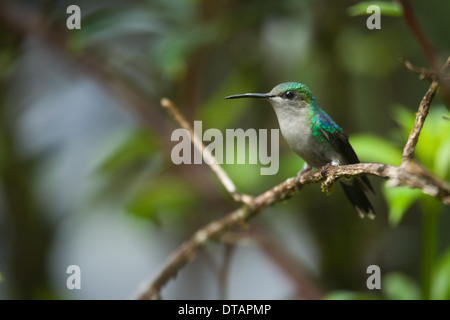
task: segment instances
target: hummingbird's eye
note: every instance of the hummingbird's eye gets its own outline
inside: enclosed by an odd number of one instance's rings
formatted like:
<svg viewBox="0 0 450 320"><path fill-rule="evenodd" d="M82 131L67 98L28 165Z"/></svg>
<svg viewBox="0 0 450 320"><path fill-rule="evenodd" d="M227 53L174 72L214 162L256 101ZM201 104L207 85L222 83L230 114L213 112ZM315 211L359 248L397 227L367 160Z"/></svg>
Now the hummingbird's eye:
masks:
<svg viewBox="0 0 450 320"><path fill-rule="evenodd" d="M295 96L295 92L293 91L286 91L284 95L285 97L286 98L290 100L294 98Z"/></svg>

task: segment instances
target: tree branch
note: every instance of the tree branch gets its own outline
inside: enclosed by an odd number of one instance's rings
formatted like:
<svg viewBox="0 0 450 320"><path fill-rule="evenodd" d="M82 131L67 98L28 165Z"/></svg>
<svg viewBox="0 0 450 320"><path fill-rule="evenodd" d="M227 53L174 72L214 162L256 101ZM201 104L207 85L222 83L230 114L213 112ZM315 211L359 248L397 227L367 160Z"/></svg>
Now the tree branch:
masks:
<svg viewBox="0 0 450 320"><path fill-rule="evenodd" d="M411 160L413 158L416 145L418 141L421 130L424 124L426 118L428 114L431 102L434 97L438 87L438 81L433 81L430 86L425 95L422 99L416 116L415 122L412 129L407 141L404 147L401 162L404 163Z"/></svg>
<svg viewBox="0 0 450 320"><path fill-rule="evenodd" d="M162 270L156 278L139 294L138 299L159 299L161 288L186 264L195 258L196 252L211 240L218 240L229 229L243 224L258 215L261 210L294 195L299 189L296 184L294 178L290 178L259 195L251 202L235 210L219 220L211 222L199 230L187 241L180 246L168 259ZM391 181L391 186L406 186L419 189L428 194L440 200L445 204L450 205L450 185L434 177L417 164L411 162L407 165L399 167L391 165L378 163L362 163L328 168L324 177L320 170L300 176L300 184L304 186L322 182L322 189L329 190L339 178L350 178L362 175L374 175Z"/></svg>
<svg viewBox="0 0 450 320"><path fill-rule="evenodd" d="M438 69L439 65L438 61L431 46L428 41L421 29L419 24L414 14L411 6L408 0L397 0L402 7L403 11L403 15L406 22L412 33L418 42L423 52L430 64L433 68Z"/></svg>
<svg viewBox="0 0 450 320"><path fill-rule="evenodd" d="M201 137L197 136L191 126L178 110L172 101L166 98L161 98L161 105L168 110L173 119L181 125L185 129L190 133L191 140L194 146L202 155L203 159L210 167L213 172L214 172L225 188L230 194L232 198L236 201L245 203L251 201L251 197L247 195L242 195L237 192L234 184L227 174L219 165L209 149L206 148L202 142Z"/></svg>
<svg viewBox="0 0 450 320"><path fill-rule="evenodd" d="M401 163L403 164L409 161L413 158L414 154L415 147L418 141L421 130L424 124L426 118L428 114L431 103L436 93L439 86L438 80L433 80L429 88L424 96L421 101L416 115L416 119L406 144L405 145L403 151ZM411 65L408 61L404 61L404 62L408 69L413 70L414 73L420 69ZM450 58L449 56L442 69L445 72L450 65ZM421 71L425 72L421 75L429 75L429 71L423 70Z"/></svg>
<svg viewBox="0 0 450 320"><path fill-rule="evenodd" d="M433 80L438 81L440 86L440 93L441 97L449 110L450 110L450 80L443 74L438 71L439 69L440 63L436 55L427 39L424 34L414 14L411 6L408 0L396 0L402 7L403 12L403 16L405 20L413 35L419 44L421 49L429 63L433 71L431 71ZM421 75L426 78L426 73ZM412 72L416 72L416 70Z"/></svg>
<svg viewBox="0 0 450 320"><path fill-rule="evenodd" d="M430 81L431 82L436 79L436 74L435 70L433 70L421 67L418 67L414 65L407 59L403 57L400 57L399 61L400 60L408 70L418 75L420 80Z"/></svg>

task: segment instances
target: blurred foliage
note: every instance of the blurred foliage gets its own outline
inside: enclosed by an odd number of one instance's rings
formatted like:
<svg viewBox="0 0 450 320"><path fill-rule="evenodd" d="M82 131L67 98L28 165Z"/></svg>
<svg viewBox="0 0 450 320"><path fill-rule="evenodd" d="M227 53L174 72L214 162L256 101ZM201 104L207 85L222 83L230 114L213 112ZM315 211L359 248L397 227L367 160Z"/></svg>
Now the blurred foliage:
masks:
<svg viewBox="0 0 450 320"><path fill-rule="evenodd" d="M326 300L380 300L380 299L377 295L368 293L361 293L345 291L334 291L332 292L327 294L324 298Z"/></svg>
<svg viewBox="0 0 450 320"><path fill-rule="evenodd" d="M420 297L420 292L418 287L413 280L401 273L389 273L382 276L381 291L383 295L376 294L376 293L344 291L338 290L327 294L323 299L330 300L418 300Z"/></svg>
<svg viewBox="0 0 450 320"><path fill-rule="evenodd" d="M416 300L420 299L420 291L416 283L409 277L403 274L399 273L389 273L383 277L382 288L383 288L383 292L386 298L392 300Z"/></svg>
<svg viewBox="0 0 450 320"><path fill-rule="evenodd" d="M445 107L441 105L434 105L431 109L424 126L421 132L419 142L415 150L415 158L438 177L444 180L450 179L450 127L447 120L443 117L446 113ZM362 134L356 135L351 137L351 142L358 154L361 161L369 161L378 162L396 165L400 165L402 150L394 145L403 146L413 126L415 119L414 114L402 106L398 106L394 108L394 117L400 128L397 137L402 136L401 141L395 142L372 135ZM405 187L398 187L390 188L386 182L383 189L384 195L389 207L389 220L392 225L397 225L406 211L414 202L420 198L428 197L419 190L415 190Z"/></svg>
<svg viewBox="0 0 450 320"><path fill-rule="evenodd" d="M42 92L55 96L73 90L73 79L79 77L97 81L111 98L123 104L125 110L138 118L128 131L106 139L113 146L93 172L95 191L86 196L101 204L120 208L142 219L150 219L164 232L176 225L183 239L204 224L224 215L236 206L206 165L173 165L169 152L175 143L170 140L170 132L178 127L158 105L164 95L174 100L188 121L202 120L204 130L215 128L224 133L226 129L264 129L279 128L269 103L244 99L230 103L224 96L248 92L267 92L278 83L288 81L304 82L311 88L319 104L347 133L361 161L400 164L401 149L412 126L415 110L427 87L403 67L397 57L406 56L417 65L426 66L426 60L403 20L396 1L299 0L216 0L120 0L80 1L82 13L82 30L67 31L65 27L67 1L17 1L25 13L42 14L42 23L36 31L19 25L34 19L15 19L16 24L0 21L0 76L3 81L0 118L15 128L9 132L0 131L0 172L5 172L5 141L22 145L20 119L27 114L22 109L49 104ZM326 197L318 185L305 188L296 196L270 209L270 214L262 214L256 223L268 233L272 233L289 252L302 252L304 256L291 258L295 264L310 252L314 252L311 264L328 299L414 299L421 298L448 299L450 294L450 262L448 226L443 224L439 235L435 228L450 211L419 191L406 188L389 188L381 179L371 178L377 191L371 198L378 213L376 221L359 220L339 188ZM437 176L448 181L450 177L450 143L449 122L441 118L447 111L434 102L415 151L417 160ZM224 168L242 192L255 195L297 173L303 167L303 160L290 150L280 136L279 172L272 176L260 176L261 164L225 164ZM449 1L429 1L411 0L411 4L425 33L439 56L446 58L450 49L448 30ZM36 154L16 154L27 166L17 171L10 181L20 181L25 176L37 177L43 162L49 166L59 161L56 150L49 148L45 157L36 161ZM60 75L46 86L51 66L31 67L30 59L43 49L52 52L51 59L66 63ZM381 293L365 292L365 270L368 262L379 265L384 273ZM40 225L28 220L4 228L17 231L17 239L29 239L27 249L34 253L37 241L21 226L30 225L39 233ZM366 29L367 5L380 5L382 16L381 30ZM19 272L15 279L2 270L3 276L30 291L31 286ZM63 208L71 215L81 211L95 212L95 206L84 207L82 198L74 208ZM37 209L29 215L18 215L13 208L5 208L7 217L46 217ZM27 179L37 197L46 186L45 182ZM309 247L296 237L304 230L308 230L313 245ZM8 205L8 195L5 188L0 190L1 205ZM284 223L292 228L291 233L277 231L276 226ZM52 126L46 126L41 133L47 136L57 135ZM53 223L41 233L55 233L59 223ZM32 263L48 263L46 258L30 262L30 268L40 269ZM43 212L59 212L48 203ZM38 74L32 85L28 76ZM33 137L25 135L25 140L33 144ZM39 37L47 32L50 36L43 41ZM72 187L72 181L66 180L63 185ZM4 243L14 243L6 235ZM421 243L423 247L422 256L417 248ZM34 291L21 297L33 297Z"/></svg>
<svg viewBox="0 0 450 320"><path fill-rule="evenodd" d="M125 170L131 166L154 166L158 164L158 159L155 155L160 148L160 143L156 140L154 136L148 134L148 132L140 128L128 133L121 143L117 144L116 148L111 153L103 162L98 169L102 173L116 173L120 171Z"/></svg>
<svg viewBox="0 0 450 320"><path fill-rule="evenodd" d="M160 223L160 215L167 217L175 214L181 216L176 219L184 218L183 216L192 210L196 203L201 200L200 196L186 183L181 182L175 178L172 179L166 178L162 181L154 180L143 186L137 191L129 201L126 208L132 213L138 216L149 218L155 222Z"/></svg>
<svg viewBox="0 0 450 320"><path fill-rule="evenodd" d="M353 73L370 76L385 76L391 73L393 69L400 68L396 54L400 49L401 43L394 35L382 33L378 34L367 34L359 30L350 29L342 32L338 48L338 54L343 66Z"/></svg>
<svg viewBox="0 0 450 320"><path fill-rule="evenodd" d="M431 298L434 299L449 300L450 298L450 249L448 249L444 255L438 261L435 268L431 291Z"/></svg>
<svg viewBox="0 0 450 320"><path fill-rule="evenodd" d="M380 7L380 13L384 16L388 16L401 17L403 13L400 4L394 1L388 2L390 1L362 1L348 8L347 11L350 16L367 15L372 13L367 11L368 7L372 6L372 5Z"/></svg>
<svg viewBox="0 0 450 320"><path fill-rule="evenodd" d="M168 175L160 178L163 167L163 157L160 151L160 142L141 127L128 133L116 147L104 160L97 169L99 174L107 180L103 184L105 189L99 192L97 198L101 199L108 194L107 200L111 202L111 197L123 199L122 205L131 213L139 217L148 218L157 223L160 222L159 215L182 214L189 212L190 206L200 200L192 188L186 183ZM112 194L112 186L116 188Z"/></svg>

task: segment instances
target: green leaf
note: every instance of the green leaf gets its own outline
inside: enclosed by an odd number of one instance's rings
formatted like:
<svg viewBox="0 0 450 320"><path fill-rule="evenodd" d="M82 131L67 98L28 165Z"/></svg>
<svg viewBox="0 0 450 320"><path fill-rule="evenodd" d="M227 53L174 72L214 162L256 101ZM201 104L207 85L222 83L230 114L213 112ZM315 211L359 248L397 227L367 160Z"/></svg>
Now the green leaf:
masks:
<svg viewBox="0 0 450 320"><path fill-rule="evenodd" d="M415 111L407 109L405 106L397 104L393 108L392 116L395 121L400 125L403 132L403 135L406 139L409 135L412 128L415 120L415 116L414 113Z"/></svg>
<svg viewBox="0 0 450 320"><path fill-rule="evenodd" d="M398 225L407 209L411 206L414 201L421 195L421 191L416 189L412 189L407 187L400 187L390 188L385 185L383 189L383 193L387 202L389 209L389 223L393 226Z"/></svg>
<svg viewBox="0 0 450 320"><path fill-rule="evenodd" d="M141 128L137 128L129 132L123 141L119 143L115 150L102 162L97 171L104 173L112 173L137 163L148 162L155 160L155 153L159 148L159 143L149 132Z"/></svg>
<svg viewBox="0 0 450 320"><path fill-rule="evenodd" d="M382 289L383 293L388 299L393 300L420 300L420 291L417 284L410 278L402 274L398 273L390 273L383 277Z"/></svg>
<svg viewBox="0 0 450 320"><path fill-rule="evenodd" d="M418 156L425 159L433 172L440 177L444 179L448 177L450 170L450 122L441 116L449 113L443 105L433 105L430 111L422 130L424 136L421 135L419 139L418 150Z"/></svg>
<svg viewBox="0 0 450 320"><path fill-rule="evenodd" d="M367 134L355 134L350 137L350 141L361 162L378 162L399 165L401 160L401 151L392 143L382 138L373 135Z"/></svg>
<svg viewBox="0 0 450 320"><path fill-rule="evenodd" d="M382 299L378 296L374 294L358 292L346 291L342 290L338 290L327 294L323 299L326 300L379 300Z"/></svg>
<svg viewBox="0 0 450 320"><path fill-rule="evenodd" d="M439 175L445 179L448 179L450 176L450 137L447 137L447 138L443 140L441 144L438 148L436 152L435 161L435 171L439 173ZM450 121L449 123L449 129L450 127Z"/></svg>
<svg viewBox="0 0 450 320"><path fill-rule="evenodd" d="M366 1L355 4L347 9L347 13L351 16L370 15L373 13L371 11L367 12L368 7L375 5L379 7L381 15L387 16L398 17L402 17L403 13L401 5L396 2L376 1Z"/></svg>
<svg viewBox="0 0 450 320"><path fill-rule="evenodd" d="M428 115L420 134L419 139L415 151L415 157L428 169L440 177L444 178L448 177L450 170L450 126L448 121L442 118L442 115L448 113L443 105L433 105ZM406 141L406 139L409 135L415 120L414 112L402 106L399 106L394 109L394 118L401 127Z"/></svg>
<svg viewBox="0 0 450 320"><path fill-rule="evenodd" d="M431 298L437 300L450 300L450 249L448 249L444 256L439 260L433 273L433 277L431 287Z"/></svg>
<svg viewBox="0 0 450 320"><path fill-rule="evenodd" d="M186 182L178 179L166 177L167 178L157 181L154 180L146 185L142 186L131 198L126 205L127 210L136 216L148 218L157 223L164 217L173 216L182 217L187 214L194 204L199 200L196 191Z"/></svg>

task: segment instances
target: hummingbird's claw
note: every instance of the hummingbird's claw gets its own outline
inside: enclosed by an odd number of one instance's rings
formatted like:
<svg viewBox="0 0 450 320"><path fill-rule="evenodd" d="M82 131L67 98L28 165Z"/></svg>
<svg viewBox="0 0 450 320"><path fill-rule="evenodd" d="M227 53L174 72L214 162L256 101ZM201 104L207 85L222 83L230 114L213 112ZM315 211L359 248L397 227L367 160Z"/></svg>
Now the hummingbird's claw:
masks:
<svg viewBox="0 0 450 320"><path fill-rule="evenodd" d="M322 166L321 170L321 174L324 179L326 177L328 168L332 166L332 164L330 163L325 164L327 165Z"/></svg>
<svg viewBox="0 0 450 320"><path fill-rule="evenodd" d="M298 188L300 188L302 187L302 183L300 181L301 176L311 170L312 168L309 164L305 162L304 168L298 172L298 173L295 179L295 182Z"/></svg>
<svg viewBox="0 0 450 320"><path fill-rule="evenodd" d="M299 189L302 188L302 183L300 181L300 171L299 173L295 179L295 183L296 185Z"/></svg>

